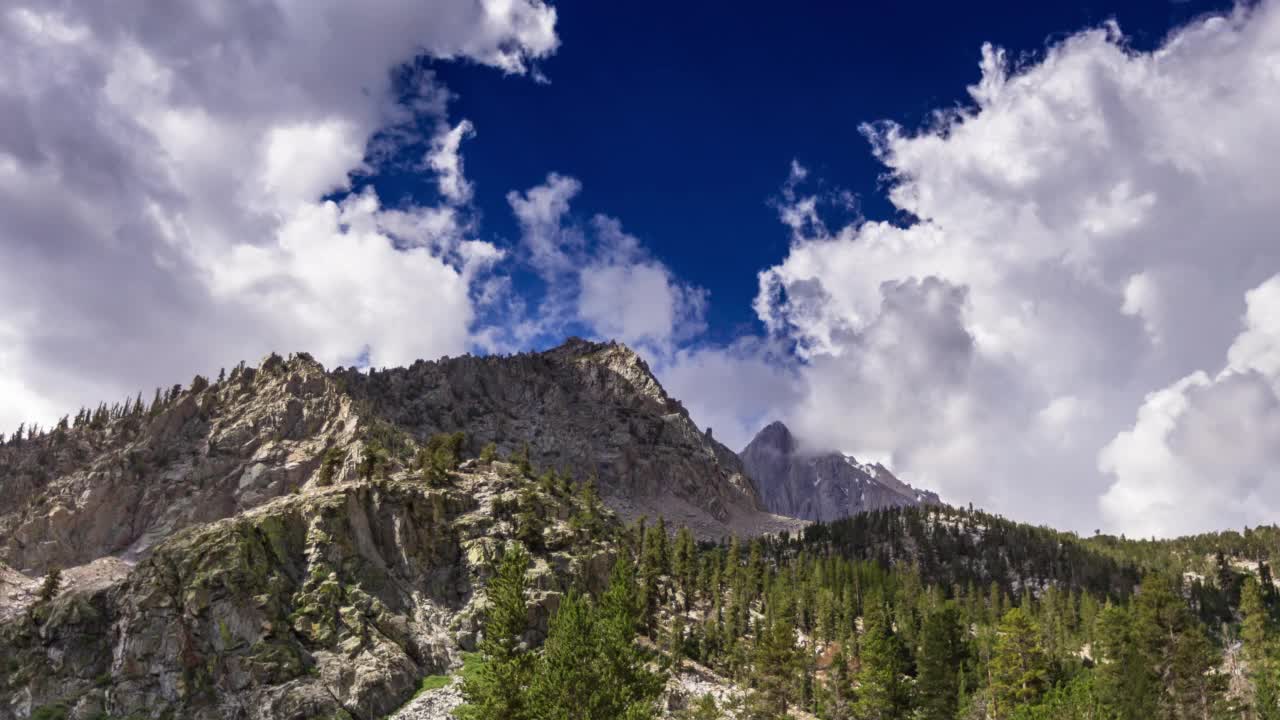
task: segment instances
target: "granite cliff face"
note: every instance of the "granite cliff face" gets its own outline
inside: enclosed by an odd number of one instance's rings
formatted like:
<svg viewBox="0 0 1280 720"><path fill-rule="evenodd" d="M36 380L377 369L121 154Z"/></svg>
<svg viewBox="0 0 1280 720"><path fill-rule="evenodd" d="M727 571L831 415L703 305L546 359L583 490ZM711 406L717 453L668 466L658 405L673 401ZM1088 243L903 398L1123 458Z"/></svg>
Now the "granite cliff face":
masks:
<svg viewBox="0 0 1280 720"><path fill-rule="evenodd" d="M0 625L0 643L7 657L0 679L0 718L27 718L41 708L56 708L73 718L126 717L240 718L270 720L325 718L383 718L412 695L423 675L448 671L474 643L484 605L483 585L496 550L517 536L511 508L533 501L545 523L531 572L533 626L531 642L539 641L559 597L572 583L599 590L605 581L616 553L608 532L583 535L565 521L580 509L577 498L563 491L518 495L533 482L510 463L469 461L441 488L428 487L415 473L395 472L378 480L354 480L283 496L234 517L185 529L159 543L121 579L91 586L68 588L51 602L31 604Z"/></svg>
<svg viewBox="0 0 1280 720"><path fill-rule="evenodd" d="M669 524L686 524L703 538L766 532L790 525L761 513L763 507L736 454L699 430L682 405L666 394L643 360L625 345L593 343L574 338L552 350L509 357L465 357L370 373L351 371L334 373L348 392L374 416L421 439L437 432L465 430L474 448L492 441L504 452L517 452L526 444L533 464L596 477L607 502L625 518L665 516Z"/></svg>
<svg viewBox="0 0 1280 720"><path fill-rule="evenodd" d="M499 546L517 537L516 513L546 521L535 533L535 625L540 629L568 584L600 585L614 558L609 538L624 518L664 516L670 528L687 525L704 539L796 528L804 523L766 513L737 456L699 431L680 403L667 396L642 360L625 346L572 340L548 352L507 357L466 357L369 372L326 370L306 355L272 356L256 368L239 366L215 383L198 377L188 386L159 393L156 401L90 411L50 431L0 443L0 687L0 720L29 717L43 707L74 717L286 718L381 718L411 696L419 678L457 665L460 651L474 644L490 561ZM531 466L597 482L607 506L605 530L584 536L568 520L582 510L573 480L550 484L527 477L517 459L527 451ZM499 459L467 460L441 487L425 481L421 461L429 437L458 430L467 434L460 455L475 458L491 442ZM63 589L53 601L38 600L41 577L62 568Z"/></svg>
<svg viewBox="0 0 1280 720"><path fill-rule="evenodd" d="M941 503L936 493L915 489L899 480L880 464L864 464L851 457L835 452L805 453L787 427L780 422L774 422L759 432L742 452L740 457L767 509L778 514L815 521L831 521L865 511L898 506Z"/></svg>

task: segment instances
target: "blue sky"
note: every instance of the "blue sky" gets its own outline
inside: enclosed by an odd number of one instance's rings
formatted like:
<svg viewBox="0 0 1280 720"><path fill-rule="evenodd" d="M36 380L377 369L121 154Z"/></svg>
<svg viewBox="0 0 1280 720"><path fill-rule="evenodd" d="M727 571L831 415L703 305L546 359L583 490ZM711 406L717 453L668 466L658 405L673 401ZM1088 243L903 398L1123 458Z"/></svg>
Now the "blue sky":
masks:
<svg viewBox="0 0 1280 720"><path fill-rule="evenodd" d="M826 184L856 193L860 210L870 218L898 218L881 189L884 168L857 129L861 123L892 119L911 128L926 123L934 110L971 102L965 88L975 81L981 44L991 41L1030 61L1069 33L1116 20L1134 49L1154 48L1170 30L1203 13L1231 8L1231 2L1164 2L1124 3L818 3L786 13L775 3L593 2L557 2L560 50L538 65L551 81L545 85L473 64L434 63L440 79L456 96L449 114L473 121L478 135L465 148L467 172L474 182L485 230L510 241L519 235L505 197L509 189L532 187L553 170L583 181L578 203L586 213L603 212L618 218L679 276L710 291L705 340L721 343L760 327L750 304L757 291L756 273L785 256L789 240L771 205L795 158ZM417 176L375 183L387 198L434 191ZM538 284L525 277L524 292L538 293Z"/></svg>
<svg viewBox="0 0 1280 720"><path fill-rule="evenodd" d="M327 365L397 365L465 353L539 350L573 333L632 344L697 422L736 450L769 421L783 419L809 447L851 452L945 498L1064 528L1164 535L1270 521L1280 512L1280 199L1274 171L1280 138L1280 1L1224 2L905 4L626 3L530 0L267 0L252 4L121 0L111 6L20 0L0 9L0 308L0 428L40 421L277 352L308 351Z"/></svg>

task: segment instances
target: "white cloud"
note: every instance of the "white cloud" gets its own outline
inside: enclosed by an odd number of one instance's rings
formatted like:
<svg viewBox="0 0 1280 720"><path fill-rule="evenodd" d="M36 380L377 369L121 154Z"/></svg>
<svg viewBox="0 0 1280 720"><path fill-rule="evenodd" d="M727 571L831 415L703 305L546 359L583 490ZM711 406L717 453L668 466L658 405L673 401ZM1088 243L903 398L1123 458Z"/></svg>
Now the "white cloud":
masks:
<svg viewBox="0 0 1280 720"><path fill-rule="evenodd" d="M691 417L702 427L711 429L715 438L735 451L741 450L760 429L774 420L791 420L790 414L800 398L801 384L787 357L786 349L755 338L743 338L724 347L715 346L684 348L667 357L650 357L650 363L668 392L685 403Z"/></svg>
<svg viewBox="0 0 1280 720"><path fill-rule="evenodd" d="M519 74L556 48L555 11L540 0L321 2L286 0L220 6L196 2L20 3L0 10L0 218L0 302L11 309L0 320L5 349L0 355L0 428L116 397L277 350L308 349L330 364L366 355L376 365L466 351L474 312L472 294L483 294L483 270L501 257L500 250L474 237L458 144L472 130L466 120L450 127L444 115L448 94L421 72L414 102L397 104L392 71L419 55L465 59ZM371 192L327 203L325 194L345 191L381 148L369 144L380 130L421 126L439 128L425 163L437 173L444 205L385 209ZM411 129L388 133L389 142L422 141Z"/></svg>
<svg viewBox="0 0 1280 720"><path fill-rule="evenodd" d="M551 173L544 182L522 193L513 191L506 196L521 228L521 248L548 288L534 316L513 324L510 331L517 346L533 337L583 331L594 337L619 340L667 357L676 343L693 337L705 328L706 290L679 281L665 265L651 256L637 238L624 232L618 219L596 214L585 226L572 215L569 202L582 190L579 180Z"/></svg>
<svg viewBox="0 0 1280 720"><path fill-rule="evenodd" d="M452 128L441 132L433 139L431 148L426 157L426 164L438 174L438 185L441 195L453 203L465 203L471 200L473 192L472 185L465 178L460 150L462 140L474 135L474 127L470 121L464 120Z"/></svg>
<svg viewBox="0 0 1280 720"><path fill-rule="evenodd" d="M1011 71L1001 51L985 47L971 108L940 113L931 127L914 134L890 123L862 128L892 176L890 199L917 220L905 225L859 221L831 230L821 220L822 203L802 193L805 171L791 171L779 214L794 235L787 259L762 273L756 310L771 332L797 344L804 397L793 410L799 430L830 446L886 452L904 478L938 489L946 499L973 501L1022 518L1086 530L1100 524L1122 531L1131 526L1161 533L1184 529L1169 516L1144 521L1142 504L1131 501L1147 487L1176 505L1199 500L1189 488L1213 486L1209 466L1172 459L1189 474L1186 482L1155 483L1151 475L1126 471L1116 449L1106 467L1130 479L1108 494L1109 477L1098 470L1098 452L1128 426L1147 393L1219 362L1232 341L1246 292L1280 269L1280 211L1271 159L1280 152L1280 4L1266 3L1182 28L1154 53L1132 52L1114 26L1079 33L1051 48L1041 60ZM1238 431L1269 442L1268 407L1258 374L1253 380L1233 379L1230 401L1254 414ZM1184 400L1198 418L1226 407L1195 383L1162 392ZM1250 450L1234 472L1238 492L1250 493L1271 459ZM1215 504L1192 524L1235 522L1243 517ZM1145 402L1143 416L1166 413ZM1241 338L1233 348L1267 344Z"/></svg>
<svg viewBox="0 0 1280 720"><path fill-rule="evenodd" d="M551 173L544 182L522 193L510 191L506 197L521 228L521 244L528 254L532 265L547 279L573 269L573 257L583 251L585 240L579 228L566 224L570 201L581 191L581 183L573 178Z"/></svg>
<svg viewBox="0 0 1280 720"><path fill-rule="evenodd" d="M1192 533L1230 526L1271 523L1280 511L1280 278L1279 274L1248 293L1245 327L1228 351L1226 366L1213 377L1199 370L1149 395L1138 411L1135 426L1118 434L1099 455L1099 468L1116 479L1101 500L1106 515L1137 534Z"/></svg>

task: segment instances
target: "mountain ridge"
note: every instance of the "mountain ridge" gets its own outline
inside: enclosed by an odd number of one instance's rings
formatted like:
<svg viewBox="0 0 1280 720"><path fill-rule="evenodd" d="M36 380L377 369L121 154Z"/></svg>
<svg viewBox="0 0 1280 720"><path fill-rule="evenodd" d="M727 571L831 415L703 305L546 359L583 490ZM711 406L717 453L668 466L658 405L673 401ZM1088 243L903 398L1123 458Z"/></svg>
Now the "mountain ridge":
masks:
<svg viewBox="0 0 1280 720"><path fill-rule="evenodd" d="M491 442L506 456L526 451L532 464L597 479L604 498L625 519L663 515L673 527L684 523L705 539L799 527L799 523L766 514L736 455L697 428L680 402L667 395L642 358L624 345L572 338L547 352L500 356L446 358L390 369L325 368L308 354L269 355L257 368L239 365L213 383L197 375L190 385L159 392L149 408L141 402L83 412L45 433L0 443L0 562L36 575L51 567L74 567L105 556L141 559L153 544L182 528L235 515L282 495L310 490L318 482L323 454L336 447L341 456L331 471L339 482L356 476L367 446L379 444L391 469L413 466L413 453L434 434L464 431L470 455Z"/></svg>

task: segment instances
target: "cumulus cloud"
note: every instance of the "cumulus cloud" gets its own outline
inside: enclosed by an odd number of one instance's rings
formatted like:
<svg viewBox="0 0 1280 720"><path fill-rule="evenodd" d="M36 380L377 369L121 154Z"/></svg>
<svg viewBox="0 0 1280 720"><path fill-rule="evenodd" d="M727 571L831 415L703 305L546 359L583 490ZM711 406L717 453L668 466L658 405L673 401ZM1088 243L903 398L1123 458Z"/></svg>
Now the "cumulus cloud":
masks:
<svg viewBox="0 0 1280 720"><path fill-rule="evenodd" d="M1219 527L1272 523L1280 509L1280 278L1278 274L1248 293L1244 328L1229 349L1225 366L1213 376L1199 370L1147 396L1139 410L1134 426L1118 434L1102 451L1098 467L1116 479L1101 500L1105 513L1138 534L1191 533Z"/></svg>
<svg viewBox="0 0 1280 720"><path fill-rule="evenodd" d="M787 419L801 396L802 386L785 346L762 338L744 337L724 346L712 345L682 348L671 355L653 358L650 363L668 392L683 401L692 418L704 428L711 429L715 438L735 451L742 450L759 430L774 420Z"/></svg>
<svg viewBox="0 0 1280 720"><path fill-rule="evenodd" d="M793 167L779 213L794 235L786 260L762 272L755 308L772 335L796 344L803 395L790 412L798 429L828 446L889 456L900 475L938 490L947 498L973 501L1022 518L1081 529L1139 527L1160 534L1244 519L1218 503L1186 523L1161 510L1200 502L1204 493L1256 492L1274 459L1243 445L1272 443L1266 371L1222 380L1192 374L1198 369L1218 367L1227 348L1270 347L1253 333L1234 338L1246 292L1280 269L1279 218L1272 159L1280 152L1280 5L1266 3L1182 27L1154 52L1134 52L1114 25L1078 33L1051 47L1039 61L1012 69L1001 50L984 46L971 106L938 113L929 127L913 132L888 122L861 128L890 173L889 199L913 221L905 225L857 220L832 230L823 223L822 198L804 194L805 172ZM1250 436L1230 443L1211 418L1234 405L1250 416L1235 429ZM1219 440L1231 468L1198 458ZM1185 479L1156 483L1159 471L1176 465ZM1211 488L1224 472L1236 479L1230 488ZM1141 443L1147 460L1123 457ZM1149 488L1154 506L1132 501Z"/></svg>
<svg viewBox="0 0 1280 720"><path fill-rule="evenodd" d="M544 182L524 192L510 192L507 198L521 228L521 250L546 283L547 291L532 316L515 325L520 342L539 335L555 336L581 330L594 337L618 339L666 358L680 341L689 339L703 330L707 291L678 280L666 265L652 257L636 237L625 232L617 219L597 214L584 224L571 213L570 203L583 187L577 179L551 173Z"/></svg>
<svg viewBox="0 0 1280 720"><path fill-rule="evenodd" d="M310 349L329 364L365 358L378 365L465 351L483 273L502 253L474 236L465 206L471 194L458 152L471 124L448 124L443 114L448 95L424 72L414 102L398 103L393 70L421 55L464 59L519 74L556 49L555 11L540 0L305 2L286 0L213 8L194 2L151 3L132 0L108 5L20 2L0 11L0 234L0 304L20 310L0 316L1 426L75 410L77 405L128 394L273 350ZM351 194L352 176L376 171L378 133L419 124L424 116L438 130L423 156L438 179L443 205L385 208L373 192ZM415 141L412 133L399 132L394 142Z"/></svg>

